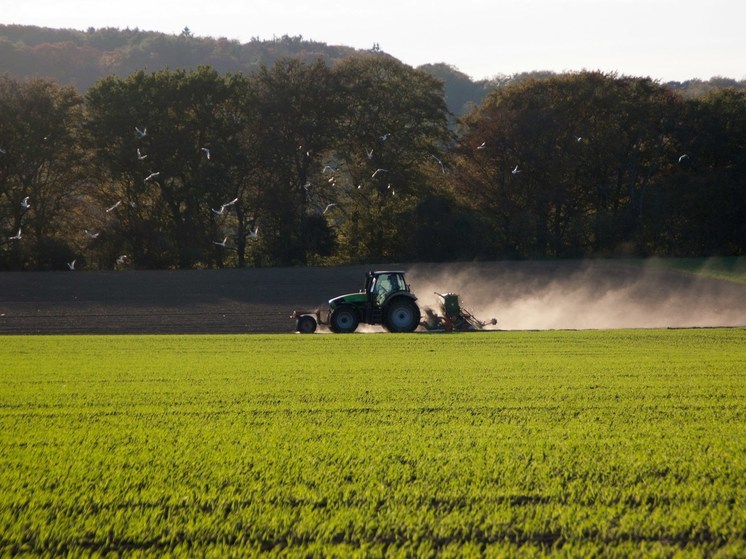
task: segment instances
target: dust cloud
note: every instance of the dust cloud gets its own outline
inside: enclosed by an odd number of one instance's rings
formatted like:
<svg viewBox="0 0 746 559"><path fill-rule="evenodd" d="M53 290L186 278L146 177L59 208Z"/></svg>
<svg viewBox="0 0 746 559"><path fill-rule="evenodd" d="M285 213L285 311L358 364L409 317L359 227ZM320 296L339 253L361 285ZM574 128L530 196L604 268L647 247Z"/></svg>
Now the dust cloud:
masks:
<svg viewBox="0 0 746 559"><path fill-rule="evenodd" d="M407 270L408 279L421 307L439 308L439 299L434 293L458 292L462 305L482 321L497 318L496 329L507 330L586 329L746 326L746 285L723 281L649 265L611 261L590 261L465 263L461 264L416 264Z"/></svg>

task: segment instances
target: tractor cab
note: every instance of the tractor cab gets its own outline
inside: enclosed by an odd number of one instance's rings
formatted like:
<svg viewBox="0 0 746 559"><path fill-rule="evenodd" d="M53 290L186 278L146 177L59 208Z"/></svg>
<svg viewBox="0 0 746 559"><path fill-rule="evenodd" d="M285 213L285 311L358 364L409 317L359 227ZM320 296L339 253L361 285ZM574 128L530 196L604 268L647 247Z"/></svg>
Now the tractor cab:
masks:
<svg viewBox="0 0 746 559"><path fill-rule="evenodd" d="M376 272L368 272L366 278L365 292L368 296L370 305L379 308L383 306L385 302L392 294L400 292L410 292L409 287L406 283L403 271L378 271Z"/></svg>

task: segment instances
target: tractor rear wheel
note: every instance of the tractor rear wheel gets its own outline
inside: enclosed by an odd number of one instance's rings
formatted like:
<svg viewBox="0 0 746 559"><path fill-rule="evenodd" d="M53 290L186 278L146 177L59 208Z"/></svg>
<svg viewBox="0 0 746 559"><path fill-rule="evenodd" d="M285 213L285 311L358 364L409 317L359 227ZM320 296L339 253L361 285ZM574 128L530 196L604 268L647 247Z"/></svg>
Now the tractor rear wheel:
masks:
<svg viewBox="0 0 746 559"><path fill-rule="evenodd" d="M413 332L419 324L421 317L419 308L413 300L401 297L397 297L389 303L384 311L384 327L391 332Z"/></svg>
<svg viewBox="0 0 746 559"><path fill-rule="evenodd" d="M330 329L336 333L353 333L359 324L359 318L355 309L348 305L343 305L333 311L330 318Z"/></svg>
<svg viewBox="0 0 746 559"><path fill-rule="evenodd" d="M302 315L297 320L297 324L296 328L299 333L306 334L314 333L317 328L317 321L313 316L309 315Z"/></svg>

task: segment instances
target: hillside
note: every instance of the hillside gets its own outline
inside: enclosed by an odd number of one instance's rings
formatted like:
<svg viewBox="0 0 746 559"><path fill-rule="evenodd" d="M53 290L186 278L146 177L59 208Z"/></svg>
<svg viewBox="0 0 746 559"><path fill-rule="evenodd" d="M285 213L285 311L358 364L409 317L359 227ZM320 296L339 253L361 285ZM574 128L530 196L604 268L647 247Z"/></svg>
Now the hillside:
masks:
<svg viewBox="0 0 746 559"><path fill-rule="evenodd" d="M216 38L194 36L186 27L179 36L136 29L90 28L86 31L46 28L37 26L0 24L0 74L7 73L13 76L53 78L63 85L71 85L83 93L101 78L112 75L124 77L138 70L157 71L163 69L193 69L206 64L221 73L251 73L263 65L270 66L280 59L289 57L309 61L322 59L331 64L353 55L363 55L371 51L284 35L270 40L253 39L245 43L223 37ZM490 80L474 80L446 61L424 64L418 68L442 80L444 84L444 96L450 111L459 118L481 101L490 90L530 79L552 77L555 73L531 69L512 75L498 74ZM706 81L695 79L664 84L690 99L724 88L746 89L746 80L737 81L726 77L714 77Z"/></svg>
<svg viewBox="0 0 746 559"><path fill-rule="evenodd" d="M262 65L270 66L282 58L299 58L307 62L322 59L331 64L353 55L364 55L372 51L285 36L268 40L254 39L244 44L225 38L194 37L187 28L179 36L137 29L91 28L84 32L70 29L55 29L21 25L0 25L0 74L7 73L17 77L35 77L52 78L64 85L71 85L83 93L101 78L112 75L124 77L138 70L156 71L163 69L193 69L206 64L220 73L252 73ZM451 111L457 116L462 114L474 104L478 104L491 86L487 81L473 81L466 75L446 63L422 65L423 70L443 80L446 100Z"/></svg>

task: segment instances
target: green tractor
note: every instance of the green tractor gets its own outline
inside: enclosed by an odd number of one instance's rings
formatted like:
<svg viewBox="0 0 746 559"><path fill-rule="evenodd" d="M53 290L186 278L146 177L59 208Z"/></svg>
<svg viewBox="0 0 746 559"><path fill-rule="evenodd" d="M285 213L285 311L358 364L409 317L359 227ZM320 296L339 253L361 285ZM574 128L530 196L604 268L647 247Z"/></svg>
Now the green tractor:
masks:
<svg viewBox="0 0 746 559"><path fill-rule="evenodd" d="M318 324L328 325L331 331L337 333L350 333L355 331L359 324L381 325L390 332L412 332L419 326L421 317L420 309L416 303L416 297L405 280L405 273L401 271L371 271L366 274L365 288L359 292L339 296L329 300L329 309L326 317L322 317L320 311L294 311L291 316L297 320L297 331L301 333L314 333Z"/></svg>

